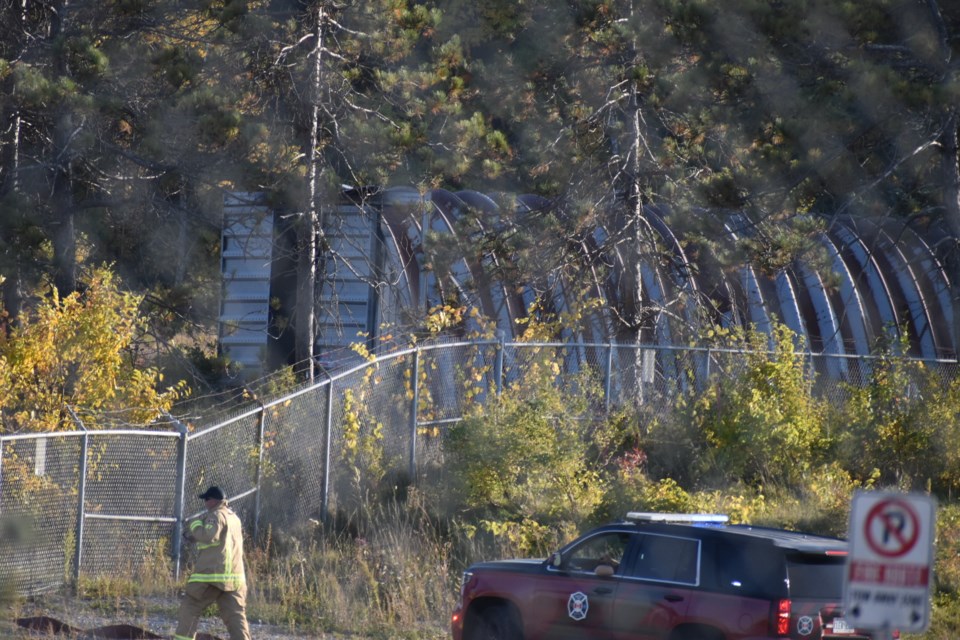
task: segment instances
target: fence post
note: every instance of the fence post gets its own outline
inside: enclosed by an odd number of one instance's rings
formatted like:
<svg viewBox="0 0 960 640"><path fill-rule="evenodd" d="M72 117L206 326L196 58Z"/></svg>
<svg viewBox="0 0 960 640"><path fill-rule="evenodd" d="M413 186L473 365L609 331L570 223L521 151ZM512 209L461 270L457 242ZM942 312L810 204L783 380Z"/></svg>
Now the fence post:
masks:
<svg viewBox="0 0 960 640"><path fill-rule="evenodd" d="M496 335L498 341L494 372L496 394L498 398L502 393L503 377L503 370L505 343L505 335L503 330L498 330Z"/></svg>
<svg viewBox="0 0 960 640"><path fill-rule="evenodd" d="M253 536L255 540L258 539L261 508L261 501L263 466L263 457L265 453L264 443L265 429L265 405L258 399L260 410L258 418L257 443L258 451L256 470L256 488L254 508L254 517Z"/></svg>
<svg viewBox="0 0 960 640"><path fill-rule="evenodd" d="M83 432L81 443L78 470L79 475L78 482L78 505L76 514L74 568L73 577L75 590L79 584L82 560L82 555L85 519L85 495L89 441L89 434L83 423L76 415L72 407L66 406L72 419Z"/></svg>
<svg viewBox="0 0 960 640"><path fill-rule="evenodd" d="M410 446L409 469L410 483L415 484L416 476L416 469L417 434L418 418L419 390L420 348L418 345L413 354L413 358L411 374L411 382L412 394L410 414Z"/></svg>
<svg viewBox="0 0 960 640"><path fill-rule="evenodd" d="M613 350L614 348L612 342L607 343L607 353L604 386L605 414L610 414L612 378Z"/></svg>
<svg viewBox="0 0 960 640"><path fill-rule="evenodd" d="M179 582L182 548L182 540L181 533L183 525L183 509L185 493L185 483L187 448L187 426L167 413L168 419L172 420L179 433L177 464L177 472L174 507L174 530L172 534L172 552L174 564L174 580Z"/></svg>
<svg viewBox="0 0 960 640"><path fill-rule="evenodd" d="M325 525L328 520L329 490L330 478L330 468L332 433L333 380L328 378L327 387L325 426L324 467L323 476L321 504L321 520Z"/></svg>

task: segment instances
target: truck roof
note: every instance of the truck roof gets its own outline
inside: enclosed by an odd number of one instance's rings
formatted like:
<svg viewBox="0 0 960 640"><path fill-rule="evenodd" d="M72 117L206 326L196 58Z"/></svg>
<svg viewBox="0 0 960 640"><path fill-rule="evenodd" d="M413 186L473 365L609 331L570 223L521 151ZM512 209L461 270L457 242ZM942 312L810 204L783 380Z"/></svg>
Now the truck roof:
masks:
<svg viewBox="0 0 960 640"><path fill-rule="evenodd" d="M742 524L730 524L726 515L720 514L678 514L647 512L628 512L626 520L628 524L665 533L676 533L678 529L689 527L716 532L721 535L727 534L747 536L768 541L775 546L800 552L833 555L846 555L848 544L844 539L824 535L783 529Z"/></svg>

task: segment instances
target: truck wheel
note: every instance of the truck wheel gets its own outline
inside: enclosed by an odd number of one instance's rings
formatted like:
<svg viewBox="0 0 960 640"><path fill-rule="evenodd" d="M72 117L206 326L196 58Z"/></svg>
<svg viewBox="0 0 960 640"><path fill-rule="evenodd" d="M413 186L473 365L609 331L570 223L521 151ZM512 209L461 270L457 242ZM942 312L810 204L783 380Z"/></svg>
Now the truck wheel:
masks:
<svg viewBox="0 0 960 640"><path fill-rule="evenodd" d="M509 607L502 605L497 605L489 608L483 612L478 629L479 633L473 636L474 640L523 640L522 632L518 618Z"/></svg>

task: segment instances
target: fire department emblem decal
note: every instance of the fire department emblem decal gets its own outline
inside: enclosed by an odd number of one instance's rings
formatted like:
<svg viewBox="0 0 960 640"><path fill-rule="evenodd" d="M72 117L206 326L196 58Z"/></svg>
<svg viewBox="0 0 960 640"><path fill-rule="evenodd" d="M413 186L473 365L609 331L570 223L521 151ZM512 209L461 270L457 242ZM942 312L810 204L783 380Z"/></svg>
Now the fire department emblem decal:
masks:
<svg viewBox="0 0 960 640"><path fill-rule="evenodd" d="M810 616L803 616L798 619L797 626L797 630L799 634L805 636L810 635L813 631L814 624L813 620Z"/></svg>
<svg viewBox="0 0 960 640"><path fill-rule="evenodd" d="M583 620L587 615L589 607L589 604L587 595L581 592L577 592L570 595L568 602L568 611L569 617L575 620Z"/></svg>

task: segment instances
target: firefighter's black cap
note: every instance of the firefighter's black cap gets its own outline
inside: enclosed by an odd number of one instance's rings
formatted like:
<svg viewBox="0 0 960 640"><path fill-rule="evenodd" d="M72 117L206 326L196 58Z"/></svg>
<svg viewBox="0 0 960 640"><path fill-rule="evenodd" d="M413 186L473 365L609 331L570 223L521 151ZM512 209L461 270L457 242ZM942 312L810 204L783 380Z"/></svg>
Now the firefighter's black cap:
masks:
<svg viewBox="0 0 960 640"><path fill-rule="evenodd" d="M224 500L226 497L223 491L219 487L215 486L211 486L203 493L198 495L198 497L205 500L210 499L220 500Z"/></svg>

